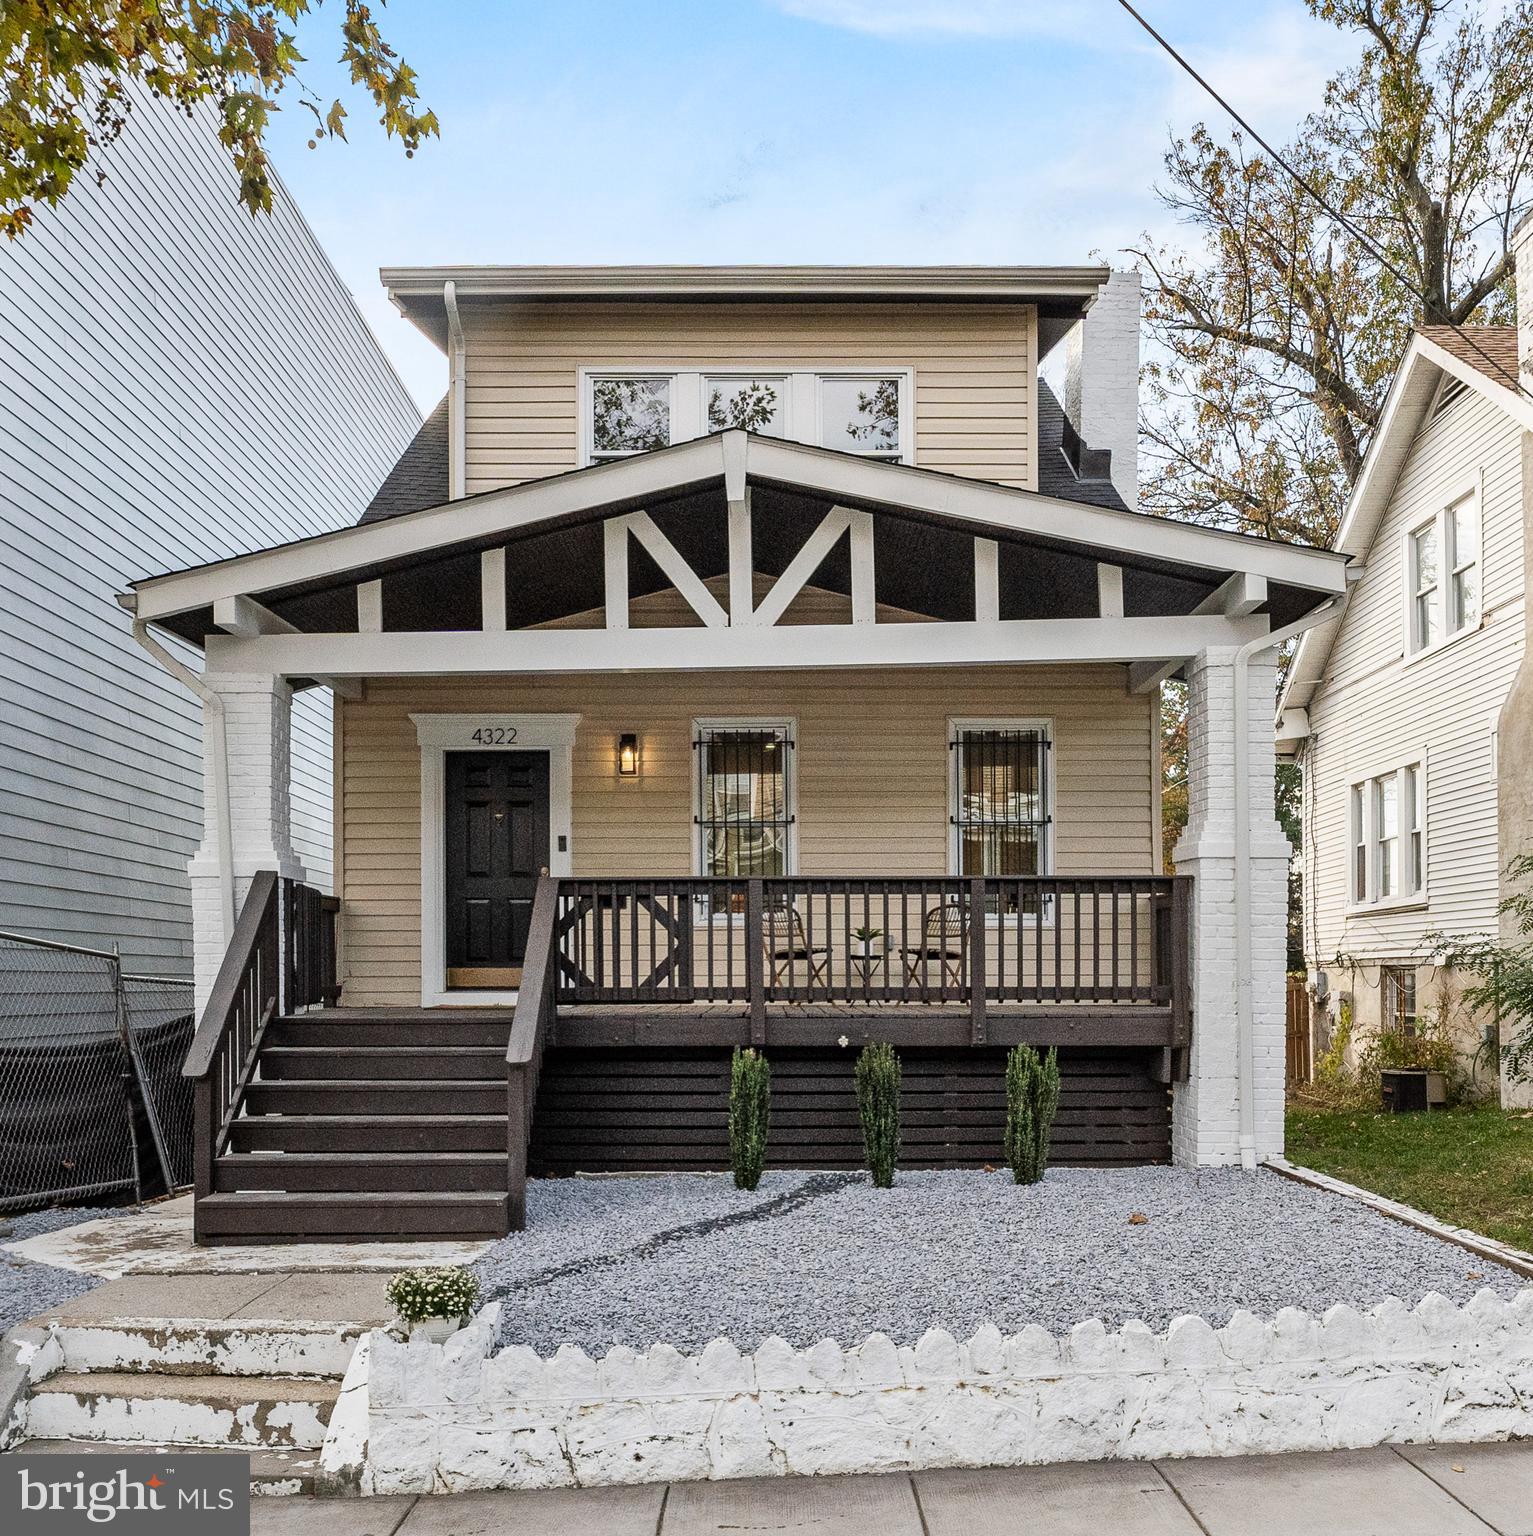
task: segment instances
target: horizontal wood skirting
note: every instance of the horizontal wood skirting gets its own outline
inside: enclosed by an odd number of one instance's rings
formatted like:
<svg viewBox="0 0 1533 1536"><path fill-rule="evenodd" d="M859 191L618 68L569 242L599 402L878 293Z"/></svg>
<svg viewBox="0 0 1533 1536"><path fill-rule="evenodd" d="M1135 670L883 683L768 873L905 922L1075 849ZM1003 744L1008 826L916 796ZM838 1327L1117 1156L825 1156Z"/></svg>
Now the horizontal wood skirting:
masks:
<svg viewBox="0 0 1533 1536"><path fill-rule="evenodd" d="M555 1048L546 1052L533 1126L528 1170L535 1175L652 1170L720 1170L728 1167L727 1112L728 1050L607 1050ZM1068 1165L1124 1165L1168 1162L1170 1157L1170 1095L1152 1076L1156 1053L1140 1050L1070 1049L1061 1052L1062 1092L1051 1145L1055 1162ZM1003 1048L902 1051L902 1168L1001 1166L1005 1108ZM775 1167L856 1168L863 1163L853 1075L856 1049L813 1050L778 1047L770 1051L773 1085L768 1161Z"/></svg>
<svg viewBox="0 0 1533 1536"><path fill-rule="evenodd" d="M765 1045L795 1048L839 1048L843 1036L851 1050L874 1040L918 1048L973 1049L968 1004L937 1006L895 1003L884 1005L767 1005ZM688 1007L681 1005L577 1005L561 1007L555 1022L551 1045L571 1049L642 1047L656 1049L746 1046L751 1043L748 1007L743 1004ZM1023 1043L1044 1047L1169 1047L1178 1043L1170 1009L1080 1005L1018 1009L992 1004L986 1016L988 1045L1002 1047Z"/></svg>

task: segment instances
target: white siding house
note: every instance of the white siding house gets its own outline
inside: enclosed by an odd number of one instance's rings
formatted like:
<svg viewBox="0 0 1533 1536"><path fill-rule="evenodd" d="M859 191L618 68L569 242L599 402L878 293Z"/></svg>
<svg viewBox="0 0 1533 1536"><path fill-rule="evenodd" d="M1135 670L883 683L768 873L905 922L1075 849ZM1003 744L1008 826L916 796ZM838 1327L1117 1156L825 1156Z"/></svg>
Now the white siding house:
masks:
<svg viewBox="0 0 1533 1536"><path fill-rule="evenodd" d="M1526 647L1525 576L1527 498L1524 457L1533 408L1518 387L1519 333L1508 325L1463 331L1427 326L1412 338L1338 539L1356 578L1341 619L1304 637L1278 718L1280 746L1303 764L1303 890L1306 957L1317 1023L1325 1036L1347 1007L1360 1034L1393 1028L1430 1013L1442 1013L1472 1059L1492 1021L1471 1017L1458 1000L1461 980L1432 963L1438 937L1496 933L1507 862L1526 847L1524 831L1506 825L1506 784L1527 768L1502 749Z"/></svg>
<svg viewBox="0 0 1533 1536"><path fill-rule="evenodd" d="M273 215L253 220L236 201L236 178L204 114L191 119L142 96L120 140L103 158L104 184L84 173L58 209L40 208L25 239L0 247L0 879L0 929L97 946L119 941L129 966L171 975L190 971L191 923L187 866L202 827L199 705L138 646L114 595L128 579L166 567L202 563L354 522L419 422L419 414L290 197L278 184ZM294 842L313 880L327 886L331 873L330 694L319 688L300 694L293 716L292 777Z"/></svg>

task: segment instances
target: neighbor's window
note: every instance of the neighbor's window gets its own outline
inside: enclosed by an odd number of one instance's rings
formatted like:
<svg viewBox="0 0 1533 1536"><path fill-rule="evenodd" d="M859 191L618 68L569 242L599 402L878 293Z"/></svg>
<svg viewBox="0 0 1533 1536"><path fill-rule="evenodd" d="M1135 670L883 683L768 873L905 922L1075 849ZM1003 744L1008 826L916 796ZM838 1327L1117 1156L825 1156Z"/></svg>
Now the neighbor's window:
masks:
<svg viewBox="0 0 1533 1536"><path fill-rule="evenodd" d="M592 458L600 462L666 446L671 442L671 381L667 376L652 377L614 377L596 378L591 381Z"/></svg>
<svg viewBox="0 0 1533 1536"><path fill-rule="evenodd" d="M1424 774L1419 763L1412 763L1353 785L1349 797L1350 848L1349 895L1353 905L1371 905L1415 899L1426 889Z"/></svg>
<svg viewBox="0 0 1533 1536"><path fill-rule="evenodd" d="M722 726L698 721L694 738L697 778L699 872L706 876L726 877L779 876L790 873L792 737L788 722L733 722Z"/></svg>
<svg viewBox="0 0 1533 1536"><path fill-rule="evenodd" d="M1470 492L1410 533L1407 540L1407 577L1410 599L1409 648L1412 653L1422 651L1455 634L1474 628L1480 619L1480 541L1478 496Z"/></svg>
<svg viewBox="0 0 1533 1536"><path fill-rule="evenodd" d="M821 446L897 460L901 454L900 417L900 380L898 376L832 376L821 379Z"/></svg>
<svg viewBox="0 0 1533 1536"><path fill-rule="evenodd" d="M1001 725L957 725L951 747L953 759L953 815L957 846L956 873L967 876L1031 876L1046 872L1048 855L1050 742L1045 727L1035 724Z"/></svg>
<svg viewBox="0 0 1533 1536"><path fill-rule="evenodd" d="M1382 967L1381 972L1381 985L1383 996L1383 1013L1382 1022L1385 1032L1405 1036L1414 1036L1417 1032L1418 1021L1417 1004L1417 979L1415 969L1406 967Z"/></svg>
<svg viewBox="0 0 1533 1536"><path fill-rule="evenodd" d="M704 398L709 432L741 429L779 438L786 433L787 380L780 377L710 377L704 381Z"/></svg>

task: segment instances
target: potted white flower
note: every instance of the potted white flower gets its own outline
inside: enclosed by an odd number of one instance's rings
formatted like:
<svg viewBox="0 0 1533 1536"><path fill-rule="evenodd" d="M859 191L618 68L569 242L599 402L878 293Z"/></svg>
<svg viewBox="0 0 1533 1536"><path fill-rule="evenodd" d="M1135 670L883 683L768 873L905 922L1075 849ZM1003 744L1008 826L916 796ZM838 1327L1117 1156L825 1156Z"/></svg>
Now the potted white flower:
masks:
<svg viewBox="0 0 1533 1536"><path fill-rule="evenodd" d="M410 1337L424 1337L433 1343L441 1343L463 1325L478 1304L479 1286L474 1277L463 1267L414 1268L396 1275L387 1287L386 1298L406 1327Z"/></svg>

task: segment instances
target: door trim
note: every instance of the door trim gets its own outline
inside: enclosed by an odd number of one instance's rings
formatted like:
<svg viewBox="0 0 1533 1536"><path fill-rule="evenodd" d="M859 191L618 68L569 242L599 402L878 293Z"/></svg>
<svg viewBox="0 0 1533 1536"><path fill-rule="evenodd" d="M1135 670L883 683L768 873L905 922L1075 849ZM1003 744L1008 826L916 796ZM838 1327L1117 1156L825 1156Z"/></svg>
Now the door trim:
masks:
<svg viewBox="0 0 1533 1536"><path fill-rule="evenodd" d="M549 759L549 811L550 873L563 877L572 873L573 843L571 801L572 755L580 714L418 713L409 715L418 735L421 759L421 1001L423 1006L514 1004L517 991L476 991L470 994L447 987L445 927L445 755L450 751L545 751ZM502 738L486 742L485 736Z"/></svg>

